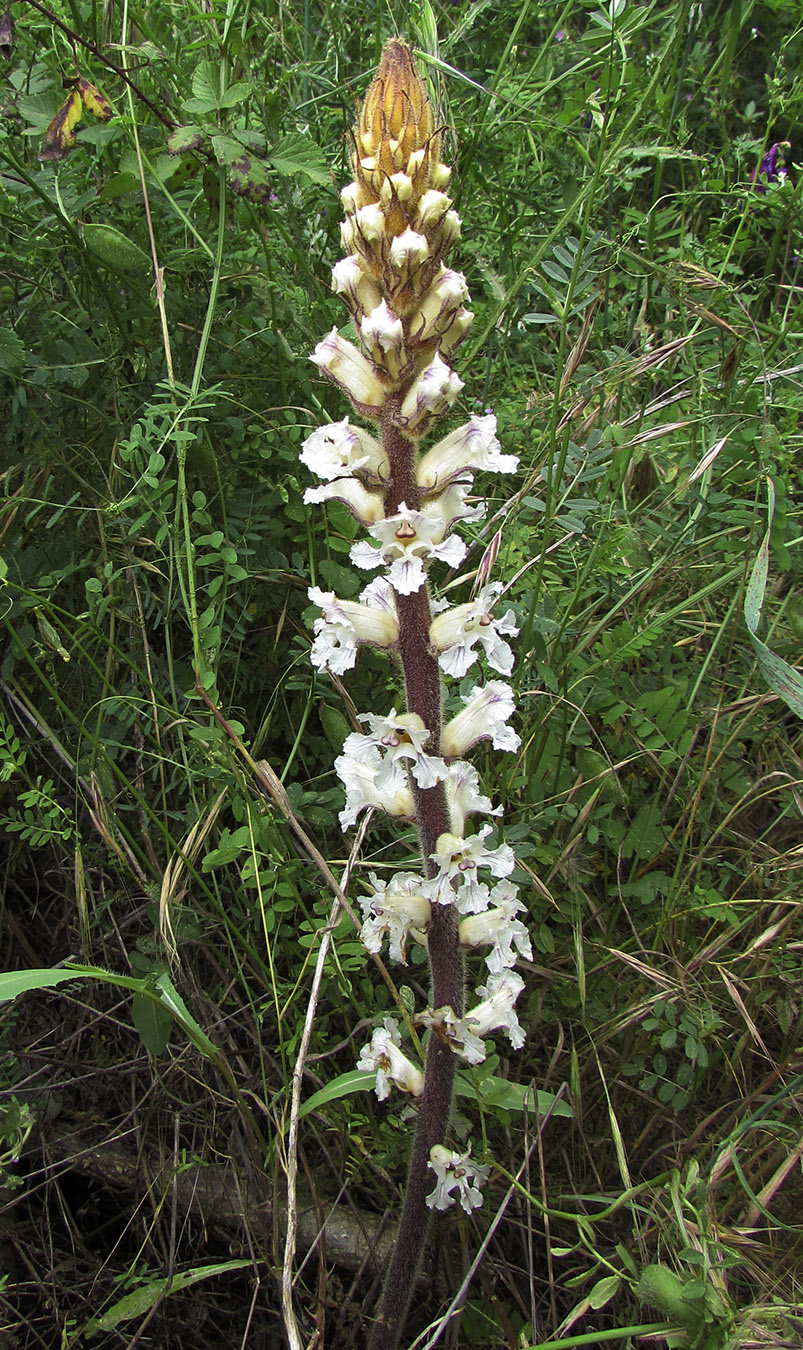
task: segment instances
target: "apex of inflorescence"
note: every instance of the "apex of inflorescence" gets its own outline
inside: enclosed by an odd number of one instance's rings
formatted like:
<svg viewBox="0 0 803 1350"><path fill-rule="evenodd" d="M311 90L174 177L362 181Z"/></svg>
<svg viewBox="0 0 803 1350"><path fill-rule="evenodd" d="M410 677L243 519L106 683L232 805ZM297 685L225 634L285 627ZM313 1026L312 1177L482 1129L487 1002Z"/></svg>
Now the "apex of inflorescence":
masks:
<svg viewBox="0 0 803 1350"><path fill-rule="evenodd" d="M440 131L436 126L434 109L410 48L401 39L393 38L386 42L377 72L368 90L355 130L354 172L360 189L360 206L375 203L388 194L386 184L393 183L393 195L399 201L418 200L428 188L442 188L448 181L448 171L440 162Z"/></svg>

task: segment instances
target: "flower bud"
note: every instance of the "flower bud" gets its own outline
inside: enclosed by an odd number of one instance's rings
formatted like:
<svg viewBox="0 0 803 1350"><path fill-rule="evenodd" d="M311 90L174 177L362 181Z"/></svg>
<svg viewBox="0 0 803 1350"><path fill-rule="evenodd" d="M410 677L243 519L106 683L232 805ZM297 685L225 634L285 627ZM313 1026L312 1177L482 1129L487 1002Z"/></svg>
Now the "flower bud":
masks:
<svg viewBox="0 0 803 1350"><path fill-rule="evenodd" d="M359 320L363 315L370 312L380 303L381 297L380 292L362 265L359 256L355 253L338 261L332 271L332 288L334 292L343 296L355 320Z"/></svg>
<svg viewBox="0 0 803 1350"><path fill-rule="evenodd" d="M418 211L417 228L424 233L431 229L441 221L451 205L451 200L446 194L431 188L423 194L418 205Z"/></svg>
<svg viewBox="0 0 803 1350"><path fill-rule="evenodd" d="M385 45L378 71L367 93L355 132L354 171L366 201L377 200L384 180L405 169L410 179L422 175L418 196L426 189L429 173L439 162L440 134L436 131L434 111L411 50L403 41L393 38ZM413 173L410 168L411 157L418 154L420 158Z"/></svg>
<svg viewBox="0 0 803 1350"><path fill-rule="evenodd" d="M361 322L360 330L363 349L377 367L387 374L391 381L398 381L400 375L409 364L404 345L404 336L401 322L383 299Z"/></svg>
<svg viewBox="0 0 803 1350"><path fill-rule="evenodd" d="M422 344L433 340L450 330L464 301L469 298L464 276L460 273L441 265L441 270L425 293L418 308L411 317L409 327L411 340Z"/></svg>
<svg viewBox="0 0 803 1350"><path fill-rule="evenodd" d="M385 401L385 392L370 362L333 328L330 334L318 344L310 359L322 369L324 373L348 395L357 411L367 418L376 420L380 418Z"/></svg>
<svg viewBox="0 0 803 1350"><path fill-rule="evenodd" d="M403 401L400 416L401 424L409 434L420 436L424 434L431 421L443 414L451 405L464 385L457 375L436 354L430 365L425 368Z"/></svg>

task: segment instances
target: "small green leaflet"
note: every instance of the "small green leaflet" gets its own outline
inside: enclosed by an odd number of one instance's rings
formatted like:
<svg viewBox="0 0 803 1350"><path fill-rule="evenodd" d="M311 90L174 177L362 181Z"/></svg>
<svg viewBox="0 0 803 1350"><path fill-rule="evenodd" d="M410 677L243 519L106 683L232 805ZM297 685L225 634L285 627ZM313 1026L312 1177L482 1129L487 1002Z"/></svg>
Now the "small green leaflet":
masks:
<svg viewBox="0 0 803 1350"><path fill-rule="evenodd" d="M70 966L16 971L0 974L0 1003L13 999L30 990L53 988L64 982L87 978L94 979L133 992L136 997L154 1002L160 1010L165 1011L180 1025L187 1036L201 1053L214 1060L218 1057L214 1045L189 1011L167 973L160 974L158 978L125 976L97 967L74 964ZM153 1052L146 1041L146 1048Z"/></svg>

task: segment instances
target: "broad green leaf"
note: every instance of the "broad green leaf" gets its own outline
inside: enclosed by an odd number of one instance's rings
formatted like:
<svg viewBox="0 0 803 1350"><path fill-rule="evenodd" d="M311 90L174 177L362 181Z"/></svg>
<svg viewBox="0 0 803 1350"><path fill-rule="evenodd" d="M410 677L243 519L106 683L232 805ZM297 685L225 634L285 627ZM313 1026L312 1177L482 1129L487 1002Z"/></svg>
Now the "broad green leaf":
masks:
<svg viewBox="0 0 803 1350"><path fill-rule="evenodd" d="M75 972L59 968L48 968L8 972L0 975L0 1002L9 1001L30 990L52 988L64 982L79 978Z"/></svg>
<svg viewBox="0 0 803 1350"><path fill-rule="evenodd" d="M214 1045L187 1008L167 973L163 973L157 979L156 986L161 996L163 1004L170 1010L189 1035L198 1048L210 1058L216 1058L216 1053Z"/></svg>
<svg viewBox="0 0 803 1350"><path fill-rule="evenodd" d="M242 81L230 85L222 94L219 101L219 107L226 109L231 108L244 101L249 97L252 91L252 86L247 82Z"/></svg>
<svg viewBox="0 0 803 1350"><path fill-rule="evenodd" d="M179 155L196 151L200 149L205 139L205 132L200 126L190 124L178 127L173 130L168 138L167 145L167 152L171 155Z"/></svg>
<svg viewBox="0 0 803 1350"><path fill-rule="evenodd" d="M88 1336L101 1331L112 1331L121 1323L141 1316L151 1310L161 1298L189 1287L202 1280L250 1266L251 1262L247 1260L233 1260L201 1267L185 1272L176 1272L170 1281L166 1276L153 1279L120 1298L105 1314L91 1319L83 1328L83 1335Z"/></svg>
<svg viewBox="0 0 803 1350"><path fill-rule="evenodd" d="M495 1075L490 1075L481 1081L478 1089L472 1081L458 1072L455 1088L456 1095L476 1102L479 1098L485 1107L496 1107L510 1111L534 1110L533 1090L525 1085L510 1082ZM302 1103L299 1114L300 1118L334 1100L358 1092L375 1090L376 1074L352 1070L339 1076ZM538 1091L537 1096L539 1113L543 1116L553 1107L552 1115L568 1118L574 1117L571 1107L563 1101L555 1102L554 1094Z"/></svg>
<svg viewBox="0 0 803 1350"><path fill-rule="evenodd" d="M159 1056L167 1046L173 1025L174 1019L168 1009L154 999L141 994L135 994L132 1003L132 1019L145 1049L151 1056Z"/></svg>
<svg viewBox="0 0 803 1350"><path fill-rule="evenodd" d="M532 1112L535 1106L534 1099L537 1095L538 1111L542 1118L550 1109L553 1115L569 1119L573 1118L573 1112L568 1103L555 1099L555 1095L549 1092L540 1091L534 1092L531 1086L509 1081L496 1075L490 1075L480 1080L477 1087L465 1074L457 1073L455 1083L456 1096L480 1101L485 1107L517 1112L528 1110Z"/></svg>
<svg viewBox="0 0 803 1350"><path fill-rule="evenodd" d="M621 1277L615 1273L598 1280L590 1291L588 1297L590 1307L595 1310L601 1309L616 1295L621 1285Z"/></svg>
<svg viewBox="0 0 803 1350"><path fill-rule="evenodd" d="M358 1070L351 1070L337 1077L302 1103L299 1112L299 1118L302 1118L311 1112L319 1109L328 1102L357 1092L374 1090L376 1082L376 1073L368 1073Z"/></svg>
<svg viewBox="0 0 803 1350"><path fill-rule="evenodd" d="M182 1027L197 1048L210 1058L216 1058L215 1046L190 1013L167 973L161 974L154 983L152 976L140 977L121 975L96 967L75 964L70 966L17 971L0 974L0 1002L11 1000L30 990L53 988L66 981L87 978L95 979L113 986L126 989L137 995L160 1003Z"/></svg>
<svg viewBox="0 0 803 1350"><path fill-rule="evenodd" d="M193 75L192 84L193 96L199 100L211 101L216 106L220 96L220 64L213 61L200 62Z"/></svg>
<svg viewBox="0 0 803 1350"><path fill-rule="evenodd" d="M313 181L323 185L331 186L332 181L330 168L317 144L308 136L298 133L286 135L269 154L270 161L277 171L284 174L304 173Z"/></svg>
<svg viewBox="0 0 803 1350"><path fill-rule="evenodd" d="M88 223L83 226L84 242L103 264L115 271L124 271L136 268L145 269L151 267L151 261L146 253L125 234L113 226L103 223Z"/></svg>

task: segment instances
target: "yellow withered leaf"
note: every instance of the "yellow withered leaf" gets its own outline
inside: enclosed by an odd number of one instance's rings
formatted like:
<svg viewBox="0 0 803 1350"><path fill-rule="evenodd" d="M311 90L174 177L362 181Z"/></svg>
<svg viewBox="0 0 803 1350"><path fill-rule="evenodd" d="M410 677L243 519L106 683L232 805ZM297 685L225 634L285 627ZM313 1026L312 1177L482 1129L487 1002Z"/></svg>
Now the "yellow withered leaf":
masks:
<svg viewBox="0 0 803 1350"><path fill-rule="evenodd" d="M96 86L88 80L82 77L78 81L78 89L86 107L95 117L104 122L110 121L113 115L113 110L109 102Z"/></svg>
<svg viewBox="0 0 803 1350"><path fill-rule="evenodd" d="M38 156L39 161L60 161L66 158L76 141L76 128L82 117L82 99L78 89L72 89L67 96L47 128L42 146Z"/></svg>

